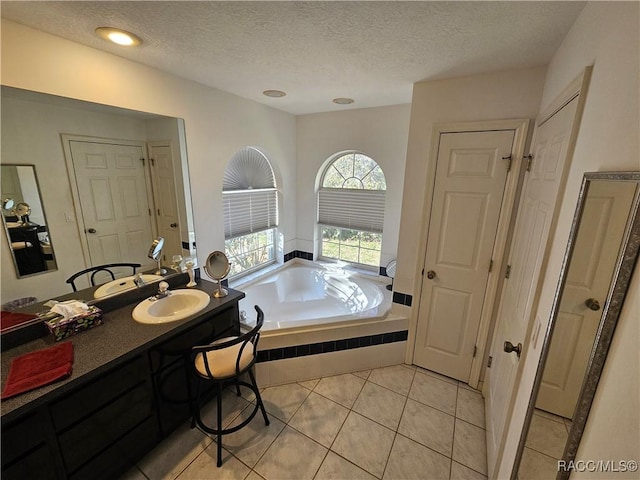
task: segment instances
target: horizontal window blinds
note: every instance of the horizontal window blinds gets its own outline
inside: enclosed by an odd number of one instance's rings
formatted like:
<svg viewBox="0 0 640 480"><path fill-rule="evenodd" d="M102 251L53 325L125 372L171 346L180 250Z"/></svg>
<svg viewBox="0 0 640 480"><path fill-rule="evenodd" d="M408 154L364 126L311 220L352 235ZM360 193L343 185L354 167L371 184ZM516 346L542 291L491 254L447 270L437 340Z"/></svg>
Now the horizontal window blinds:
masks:
<svg viewBox="0 0 640 480"><path fill-rule="evenodd" d="M384 221L385 191L377 190L326 189L320 189L318 193L318 223L329 226L381 233L383 229Z"/></svg>
<svg viewBox="0 0 640 480"><path fill-rule="evenodd" d="M276 227L278 223L277 202L277 191L274 187L273 189L257 189L230 191L223 192L224 215L225 225L225 239L232 238Z"/></svg>

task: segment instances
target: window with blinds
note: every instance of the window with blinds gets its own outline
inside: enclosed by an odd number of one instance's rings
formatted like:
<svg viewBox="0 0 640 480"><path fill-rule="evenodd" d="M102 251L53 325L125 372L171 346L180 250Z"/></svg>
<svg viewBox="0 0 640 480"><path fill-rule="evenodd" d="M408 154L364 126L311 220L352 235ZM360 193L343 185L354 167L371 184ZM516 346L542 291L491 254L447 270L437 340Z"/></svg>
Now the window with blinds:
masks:
<svg viewBox="0 0 640 480"><path fill-rule="evenodd" d="M274 229L278 224L278 197L273 170L269 161L265 155L254 147L245 147L232 158L225 172L223 180L223 196L225 251L232 264L231 276L247 273L275 261Z"/></svg>
<svg viewBox="0 0 640 480"><path fill-rule="evenodd" d="M336 155L323 172L321 186L318 192L317 221L321 231L321 256L366 265L379 266L382 236L384 224L386 181L382 170L374 160L361 153L352 151Z"/></svg>

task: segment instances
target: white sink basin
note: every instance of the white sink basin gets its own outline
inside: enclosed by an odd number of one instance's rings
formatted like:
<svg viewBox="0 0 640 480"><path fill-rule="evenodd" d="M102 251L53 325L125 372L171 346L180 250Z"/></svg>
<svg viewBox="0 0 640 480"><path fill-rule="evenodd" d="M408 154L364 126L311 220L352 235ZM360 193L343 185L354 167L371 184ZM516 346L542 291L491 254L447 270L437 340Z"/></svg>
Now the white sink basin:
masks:
<svg viewBox="0 0 640 480"><path fill-rule="evenodd" d="M171 322L184 319L201 311L209 304L211 298L209 294L201 290L189 289L179 289L170 291L170 296L152 301L147 299L139 303L133 310L133 319L140 323L151 324L158 324Z"/></svg>
<svg viewBox="0 0 640 480"><path fill-rule="evenodd" d="M135 276L129 276L114 280L100 286L94 293L94 298L99 298L128 290L135 289L136 287L134 280ZM141 277L145 284L164 279L161 275L146 274L142 274Z"/></svg>

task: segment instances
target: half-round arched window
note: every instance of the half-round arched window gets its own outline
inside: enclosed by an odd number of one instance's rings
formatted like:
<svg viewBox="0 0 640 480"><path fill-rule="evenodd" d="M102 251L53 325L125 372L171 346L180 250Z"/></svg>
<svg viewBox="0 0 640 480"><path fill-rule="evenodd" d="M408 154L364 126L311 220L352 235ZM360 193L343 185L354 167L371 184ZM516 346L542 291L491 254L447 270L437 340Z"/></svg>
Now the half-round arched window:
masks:
<svg viewBox="0 0 640 480"><path fill-rule="evenodd" d="M254 147L244 147L231 158L223 178L223 194L225 241L225 251L232 265L231 276L249 272L275 261L275 228L278 223L277 191L274 173L269 161L263 153Z"/></svg>
<svg viewBox="0 0 640 480"><path fill-rule="evenodd" d="M322 173L318 197L318 222L321 232L321 256L366 265L379 266L384 218L386 180L382 169L373 159L362 153L355 151L337 153L330 161Z"/></svg>

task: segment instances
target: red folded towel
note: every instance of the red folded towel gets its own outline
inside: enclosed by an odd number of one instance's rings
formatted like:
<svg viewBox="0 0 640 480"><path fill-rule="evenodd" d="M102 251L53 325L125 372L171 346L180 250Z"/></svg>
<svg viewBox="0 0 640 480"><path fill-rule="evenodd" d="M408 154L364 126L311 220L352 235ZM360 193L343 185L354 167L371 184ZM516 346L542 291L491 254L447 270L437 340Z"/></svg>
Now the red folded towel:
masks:
<svg viewBox="0 0 640 480"><path fill-rule="evenodd" d="M2 311L0 314L0 330L4 330L7 329L31 319L37 318L37 315L28 314L13 312Z"/></svg>
<svg viewBox="0 0 640 480"><path fill-rule="evenodd" d="M65 378L71 375L73 362L73 346L71 342L65 342L58 345L16 357L11 362L6 382L0 398L6 399Z"/></svg>

